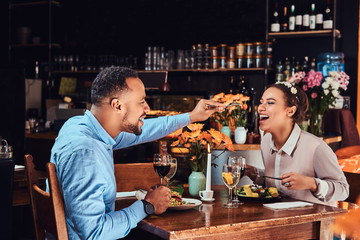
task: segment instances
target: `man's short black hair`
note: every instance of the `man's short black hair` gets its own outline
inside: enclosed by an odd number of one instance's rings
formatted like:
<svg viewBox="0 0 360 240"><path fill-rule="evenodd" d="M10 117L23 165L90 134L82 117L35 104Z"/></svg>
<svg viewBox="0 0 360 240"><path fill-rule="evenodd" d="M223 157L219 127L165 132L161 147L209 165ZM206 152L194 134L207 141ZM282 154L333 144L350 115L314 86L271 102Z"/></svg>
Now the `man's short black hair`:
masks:
<svg viewBox="0 0 360 240"><path fill-rule="evenodd" d="M138 78L137 72L132 69L124 67L108 67L101 71L96 77L92 84L91 91L91 103L96 104L100 103L103 98L109 97L113 95L118 94L123 91L128 89L126 82L126 78Z"/></svg>

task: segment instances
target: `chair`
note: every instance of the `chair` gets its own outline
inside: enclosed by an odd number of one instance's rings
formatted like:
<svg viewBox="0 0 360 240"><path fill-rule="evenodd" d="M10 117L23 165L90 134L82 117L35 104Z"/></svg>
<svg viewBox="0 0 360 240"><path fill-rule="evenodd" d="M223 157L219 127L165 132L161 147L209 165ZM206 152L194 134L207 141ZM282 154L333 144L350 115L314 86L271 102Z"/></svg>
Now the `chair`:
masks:
<svg viewBox="0 0 360 240"><path fill-rule="evenodd" d="M155 185L160 183L160 178L155 172L152 163L127 163L125 164L114 164L115 176L117 188L117 192L128 191L134 191L134 187L137 187L146 190Z"/></svg>
<svg viewBox="0 0 360 240"><path fill-rule="evenodd" d="M55 234L56 232L55 220L54 215L54 211L51 203L50 194L44 191L44 181L42 181L46 176L46 172L39 171L35 169L32 155L25 155L26 174L27 174L30 197L33 216L33 220L36 240L41 240L45 239L45 231L51 233Z"/></svg>
<svg viewBox="0 0 360 240"><path fill-rule="evenodd" d="M50 195L52 202L52 204L54 211L56 227L56 231L57 233L58 239L64 240L68 240L68 236L65 217L64 206L63 198L60 189L58 179L56 173L56 169L55 164L49 162L48 164L47 162L47 170L49 177L49 183Z"/></svg>
<svg viewBox="0 0 360 240"><path fill-rule="evenodd" d="M14 163L13 159L0 159L0 181L2 185L0 201L0 208L1 212L0 217L0 221L1 225L0 230L0 238L5 239L12 239L12 203L13 189L14 167Z"/></svg>
<svg viewBox="0 0 360 240"><path fill-rule="evenodd" d="M360 145L353 145L355 146L350 146L342 148L339 149L335 151L335 153L338 159L347 158L348 158L355 155L360 154Z"/></svg>

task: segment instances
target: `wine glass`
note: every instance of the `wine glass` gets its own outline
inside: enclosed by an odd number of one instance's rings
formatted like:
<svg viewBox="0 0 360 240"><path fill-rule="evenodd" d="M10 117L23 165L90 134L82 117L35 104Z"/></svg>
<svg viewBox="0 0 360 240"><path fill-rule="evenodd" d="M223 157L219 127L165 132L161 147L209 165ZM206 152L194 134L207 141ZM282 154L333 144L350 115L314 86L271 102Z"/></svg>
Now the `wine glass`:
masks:
<svg viewBox="0 0 360 240"><path fill-rule="evenodd" d="M171 178L173 178L177 170L177 159L172 157L170 154L170 170L166 176L165 177L166 180L169 185L169 183Z"/></svg>
<svg viewBox="0 0 360 240"><path fill-rule="evenodd" d="M231 165L235 165L239 167L240 169L240 179L244 176L246 165L246 159L244 157L240 156L231 156L229 157L228 158L228 164ZM238 204L243 204L238 199L236 191L236 185L234 188L234 199L233 201Z"/></svg>
<svg viewBox="0 0 360 240"><path fill-rule="evenodd" d="M222 207L229 208L237 208L238 206L238 204L234 204L232 200L232 190L238 183L240 179L240 167L236 165L232 165L224 164L222 170L222 177L225 184L229 189L229 197L228 202Z"/></svg>
<svg viewBox="0 0 360 240"><path fill-rule="evenodd" d="M153 166L155 171L157 174L161 179L161 185L163 185L164 181L164 177L169 173L171 164L170 163L170 155L166 154L161 154L158 153L154 154Z"/></svg>

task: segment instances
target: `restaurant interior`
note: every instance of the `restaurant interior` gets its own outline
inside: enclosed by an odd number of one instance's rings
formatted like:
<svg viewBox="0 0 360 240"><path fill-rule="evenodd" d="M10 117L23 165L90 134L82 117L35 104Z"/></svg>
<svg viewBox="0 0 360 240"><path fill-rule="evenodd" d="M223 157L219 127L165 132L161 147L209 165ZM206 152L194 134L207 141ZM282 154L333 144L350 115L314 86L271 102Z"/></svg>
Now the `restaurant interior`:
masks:
<svg viewBox="0 0 360 240"><path fill-rule="evenodd" d="M154 154L164 152L177 159L175 172L172 178L174 186L181 185L184 189L184 196L200 202L182 212L184 221L177 225L180 211L168 211L164 214L141 221L127 239L221 239L239 237L269 239L340 239L360 237L360 232L347 234L339 225L334 226L337 217L350 214L348 218L360 225L360 217L354 217L353 211L359 211L360 195L360 128L359 43L359 0L353 0L240 0L155 1L143 0L124 1L104 0L10 0L0 2L0 22L2 33L0 40L0 108L2 112L0 128L0 178L5 185L6 194L1 196L1 224L0 239L45 239L41 227L50 217L46 213L55 211L57 237L62 240L64 225L64 211L60 212L61 224L57 222L58 206L43 210L35 217L37 211L32 183L43 187L47 177L57 188L57 177L51 179L50 153L57 135L65 121L90 109L90 89L95 76L107 66L126 66L136 70L146 89L146 100L151 110L146 118L174 115L191 111L202 98L211 99L222 94L247 96L246 129L243 141L238 139L236 121L228 115L229 135L235 151L228 151L222 145L212 149L213 166L204 169L207 187L213 185L214 201L200 201L199 190L195 195L190 193L191 167L183 147L171 146L176 137L170 135L158 140L114 151L114 161L117 192L134 191L134 187L146 189L161 182L153 167ZM221 166L233 155L245 157L246 163L263 168L260 149L262 133L259 129L257 109L262 95L267 85L286 80L300 72L307 74L311 69L325 76L331 71L342 71L349 77L348 84L332 100L312 107L321 119L315 124L310 111L302 129L323 139L335 153L350 186L350 196L335 207L316 204L288 211L268 209L263 201L246 201L235 209L222 207L229 193L223 181ZM284 16L284 7L287 7L287 16L291 15L290 6L294 4L296 15L309 15L311 3L316 5L315 13L326 12L327 6L331 11L332 28L309 29L302 25L293 31L274 30L274 12L278 12L279 26L288 21ZM225 125L213 116L204 122L204 130L214 129L220 131ZM116 200L116 209L130 206L136 195ZM239 188L252 182L245 176L238 183ZM285 233L282 238L275 234L281 231ZM60 201L63 205L61 192L57 192ZM320 114L319 109L325 105L325 111ZM56 189L51 200L56 201Z"/></svg>

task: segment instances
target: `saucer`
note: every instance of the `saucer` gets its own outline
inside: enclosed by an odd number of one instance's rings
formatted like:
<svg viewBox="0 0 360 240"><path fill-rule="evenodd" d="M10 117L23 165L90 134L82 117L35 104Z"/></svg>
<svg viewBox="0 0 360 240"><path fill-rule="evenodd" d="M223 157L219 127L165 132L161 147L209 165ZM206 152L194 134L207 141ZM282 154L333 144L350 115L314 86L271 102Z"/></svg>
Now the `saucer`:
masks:
<svg viewBox="0 0 360 240"><path fill-rule="evenodd" d="M215 198L209 199L205 199L201 198L201 201L208 202L212 202L216 199Z"/></svg>

